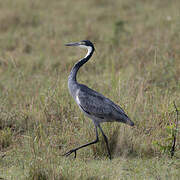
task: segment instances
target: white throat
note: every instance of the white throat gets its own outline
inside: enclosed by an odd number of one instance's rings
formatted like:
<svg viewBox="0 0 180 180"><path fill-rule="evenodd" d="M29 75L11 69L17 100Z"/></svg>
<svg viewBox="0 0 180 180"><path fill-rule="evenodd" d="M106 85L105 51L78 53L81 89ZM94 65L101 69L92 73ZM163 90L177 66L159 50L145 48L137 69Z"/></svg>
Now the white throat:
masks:
<svg viewBox="0 0 180 180"><path fill-rule="evenodd" d="M87 55L86 53L85 59L88 55L89 57L89 55L92 51L92 47L90 46L81 45L78 47L83 48L84 48L88 50Z"/></svg>

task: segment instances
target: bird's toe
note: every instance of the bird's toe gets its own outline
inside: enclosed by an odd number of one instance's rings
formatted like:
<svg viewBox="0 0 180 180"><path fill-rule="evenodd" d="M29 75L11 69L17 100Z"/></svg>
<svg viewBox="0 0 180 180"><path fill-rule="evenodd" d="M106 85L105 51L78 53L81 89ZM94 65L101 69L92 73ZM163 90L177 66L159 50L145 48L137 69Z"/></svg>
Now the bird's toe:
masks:
<svg viewBox="0 0 180 180"><path fill-rule="evenodd" d="M74 149L71 150L66 153L62 155L65 156L66 156L66 157L70 155L74 152L75 153L74 158L76 158L76 150L72 150Z"/></svg>

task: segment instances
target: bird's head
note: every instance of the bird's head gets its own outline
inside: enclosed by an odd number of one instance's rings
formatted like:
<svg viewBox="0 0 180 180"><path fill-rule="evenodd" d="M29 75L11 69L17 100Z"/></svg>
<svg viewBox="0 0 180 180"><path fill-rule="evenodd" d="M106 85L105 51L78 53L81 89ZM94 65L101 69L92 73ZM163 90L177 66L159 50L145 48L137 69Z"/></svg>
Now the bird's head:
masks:
<svg viewBox="0 0 180 180"><path fill-rule="evenodd" d="M95 50L94 46L92 42L88 40L81 40L83 41L72 43L68 43L64 45L69 46L77 46L81 48L84 48L89 50L90 49Z"/></svg>

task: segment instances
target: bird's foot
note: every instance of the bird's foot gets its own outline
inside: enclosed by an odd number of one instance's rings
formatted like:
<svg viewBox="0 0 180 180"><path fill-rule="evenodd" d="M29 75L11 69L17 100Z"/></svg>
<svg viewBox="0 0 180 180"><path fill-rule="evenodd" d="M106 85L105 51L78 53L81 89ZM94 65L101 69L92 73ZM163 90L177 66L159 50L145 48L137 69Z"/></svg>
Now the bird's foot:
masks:
<svg viewBox="0 0 180 180"><path fill-rule="evenodd" d="M66 157L73 153L74 151L74 158L76 158L76 150L74 149L71 150L66 153L62 155L65 156L66 156Z"/></svg>

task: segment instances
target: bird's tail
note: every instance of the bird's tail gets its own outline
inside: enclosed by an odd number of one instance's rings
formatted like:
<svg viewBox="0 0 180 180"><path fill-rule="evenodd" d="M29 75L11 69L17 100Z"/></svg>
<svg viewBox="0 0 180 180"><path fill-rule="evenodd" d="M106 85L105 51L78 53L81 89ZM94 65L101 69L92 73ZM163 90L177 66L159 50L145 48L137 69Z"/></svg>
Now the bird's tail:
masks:
<svg viewBox="0 0 180 180"><path fill-rule="evenodd" d="M126 120L126 124L131 125L129 126L134 126L134 123L131 119L127 118Z"/></svg>
<svg viewBox="0 0 180 180"><path fill-rule="evenodd" d="M121 118L118 118L117 121L120 122L127 124L131 126L134 126L134 122L125 114L123 114L123 117L121 114Z"/></svg>

